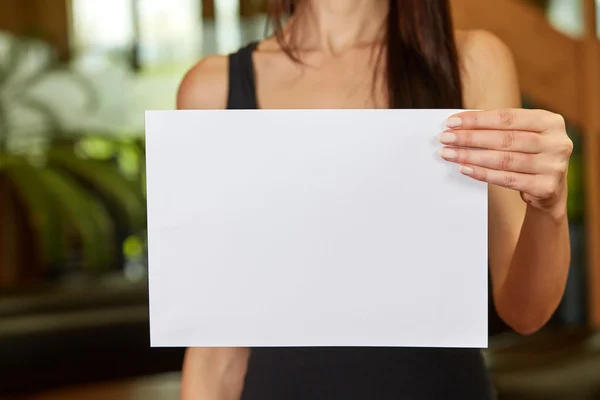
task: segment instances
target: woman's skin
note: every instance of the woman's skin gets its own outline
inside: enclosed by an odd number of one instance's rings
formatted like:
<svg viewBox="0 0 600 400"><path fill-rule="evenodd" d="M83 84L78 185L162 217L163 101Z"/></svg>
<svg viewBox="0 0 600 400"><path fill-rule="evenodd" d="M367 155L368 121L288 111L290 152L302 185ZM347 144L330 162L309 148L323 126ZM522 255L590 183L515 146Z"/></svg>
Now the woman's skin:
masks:
<svg viewBox="0 0 600 400"><path fill-rule="evenodd" d="M484 31L456 31L456 37L463 73L465 109L485 111L462 113L449 120L447 132L440 135L440 156L452 163L464 174L489 183L489 255L494 303L501 318L518 333L533 334L546 323L557 307L564 290L570 258L570 248L566 210L567 186L566 175L572 144L567 135L562 117L546 111L520 109L520 95L515 68L510 51L498 38ZM312 0L311 9L299 8L291 23L298 34L294 37L304 65L295 64L282 51L273 37L263 41L254 55L258 100L261 108L385 108L387 98L380 85L373 91L373 73L372 50L387 12L387 0ZM250 349L215 348L194 348L187 351L183 370L182 399L227 400L240 398ZM177 99L179 109L226 109L228 86L228 61L226 56L208 56L190 70L181 83Z"/></svg>

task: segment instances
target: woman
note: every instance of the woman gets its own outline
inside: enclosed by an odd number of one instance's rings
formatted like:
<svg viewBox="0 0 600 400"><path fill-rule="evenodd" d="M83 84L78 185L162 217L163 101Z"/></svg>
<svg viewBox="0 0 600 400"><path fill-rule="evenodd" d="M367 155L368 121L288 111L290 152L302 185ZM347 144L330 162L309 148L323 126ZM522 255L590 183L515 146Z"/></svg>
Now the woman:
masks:
<svg viewBox="0 0 600 400"><path fill-rule="evenodd" d="M179 109L330 108L460 108L483 111L460 113L449 119L440 139L440 156L474 179L489 183L489 257L494 303L502 319L520 334L532 334L545 324L559 303L566 281L570 249L566 218L567 167L572 147L561 116L545 111L519 109L520 95L511 53L497 38L486 32L453 32L448 0L295 0L293 14L283 28L276 22L275 36L246 47L228 57L210 56L198 63L183 79L178 94ZM184 364L182 388L183 399L223 400L406 399L491 399L493 395L480 351L465 349L340 348L336 349L194 349L188 349ZM270 1L270 14L277 22L290 8L289 0Z"/></svg>

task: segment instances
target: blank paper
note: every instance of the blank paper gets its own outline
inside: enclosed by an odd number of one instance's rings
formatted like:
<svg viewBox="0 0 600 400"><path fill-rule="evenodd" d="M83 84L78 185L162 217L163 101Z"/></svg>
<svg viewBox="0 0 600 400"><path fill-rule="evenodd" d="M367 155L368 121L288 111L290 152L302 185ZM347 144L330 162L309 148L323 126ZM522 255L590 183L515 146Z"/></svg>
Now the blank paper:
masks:
<svg viewBox="0 0 600 400"><path fill-rule="evenodd" d="M460 174L457 165L440 159L438 137L447 118L458 110L201 110L197 111L147 111L146 118L150 324L152 346L343 346L486 347L488 298L487 277L487 185Z"/></svg>

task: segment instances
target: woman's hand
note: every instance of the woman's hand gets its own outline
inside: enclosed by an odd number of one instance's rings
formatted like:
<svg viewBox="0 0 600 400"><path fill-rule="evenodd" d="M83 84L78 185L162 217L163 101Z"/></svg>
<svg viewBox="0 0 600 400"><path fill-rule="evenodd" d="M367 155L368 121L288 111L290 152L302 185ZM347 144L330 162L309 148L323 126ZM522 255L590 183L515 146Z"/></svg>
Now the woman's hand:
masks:
<svg viewBox="0 0 600 400"><path fill-rule="evenodd" d="M542 110L507 109L487 111L470 111L457 114L447 120L448 129L440 135L440 142L445 145L440 151L440 156L446 160L460 164L460 172L477 180L519 191L523 200L531 206L549 213L558 218L562 217L566 211L567 184L566 176L573 145L566 132L564 119L559 115Z"/></svg>

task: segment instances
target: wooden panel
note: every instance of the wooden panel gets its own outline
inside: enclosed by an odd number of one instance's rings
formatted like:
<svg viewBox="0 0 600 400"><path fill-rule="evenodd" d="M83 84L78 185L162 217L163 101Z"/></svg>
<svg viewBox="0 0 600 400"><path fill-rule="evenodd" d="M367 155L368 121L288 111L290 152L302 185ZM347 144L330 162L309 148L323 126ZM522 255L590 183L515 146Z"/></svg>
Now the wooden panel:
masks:
<svg viewBox="0 0 600 400"><path fill-rule="evenodd" d="M148 400L177 400L180 396L180 373L170 373L155 376L143 377L135 379L124 381L90 385L55 391L37 395L33 395L26 400L103 400L108 399L131 400L141 399Z"/></svg>
<svg viewBox="0 0 600 400"><path fill-rule="evenodd" d="M70 48L69 39L70 9L68 0L2 0L2 12L0 12L0 30L4 30L21 35L32 34L39 35L43 38L51 42L56 48L60 57L64 59L68 57Z"/></svg>
<svg viewBox="0 0 600 400"><path fill-rule="evenodd" d="M119 380L137 376L181 370L184 353L183 348L151 348L150 344L147 297L128 292L126 288L119 290L120 294L113 294L108 305L102 298L109 299L102 294L104 284L111 284L109 279L101 285L93 284L68 295L76 298L78 293L89 289L100 296L100 303L92 304L94 296L86 296L86 304L60 302L44 312L22 315L18 311L12 315L0 316L0 398L4 399L11 394L22 396L26 399L28 394L55 389L67 385L91 384L108 380ZM39 299L24 298L25 302L34 305ZM11 303L11 297L4 296L0 301ZM109 400L122 398L116 395L102 398ZM83 395L75 398L84 400L89 398ZM140 396L135 399L146 399L151 397ZM48 298L62 297L57 294Z"/></svg>
<svg viewBox="0 0 600 400"><path fill-rule="evenodd" d="M240 17L251 17L262 13L266 13L267 9L267 0L239 0L240 8Z"/></svg>
<svg viewBox="0 0 600 400"><path fill-rule="evenodd" d="M58 53L61 58L65 59L69 56L70 42L69 38L70 28L70 0L35 0L35 9L37 14L35 19L43 35L56 46Z"/></svg>
<svg viewBox="0 0 600 400"><path fill-rule="evenodd" d="M579 93L577 60L579 47L578 42L563 35L551 27L545 17L537 8L517 0L452 0L456 26L465 29L484 29L495 33L512 49L520 76L522 90L534 102L562 114L573 124L582 126L583 120Z"/></svg>
<svg viewBox="0 0 600 400"><path fill-rule="evenodd" d="M253 1L249 0L240 0L239 3L239 12L241 17L249 17L253 15L254 13L254 6Z"/></svg>
<svg viewBox="0 0 600 400"><path fill-rule="evenodd" d="M584 122L586 137L584 144L584 164L586 175L585 187L586 191L586 225L588 265L589 310L590 322L594 328L600 329L600 180L598 176L600 171L600 42L597 37L596 32L597 23L596 18L596 5L594 0L585 0L584 8L586 31L583 47L581 62L582 81L586 84L582 87L582 94L584 109Z"/></svg>
<svg viewBox="0 0 600 400"><path fill-rule="evenodd" d="M21 0L2 0L2 6L0 14L0 30L5 30L11 32L20 32L23 28L23 16L27 14L27 10L26 3Z"/></svg>
<svg viewBox="0 0 600 400"><path fill-rule="evenodd" d="M215 17L215 5L214 0L202 0L202 14L203 18L212 19Z"/></svg>

